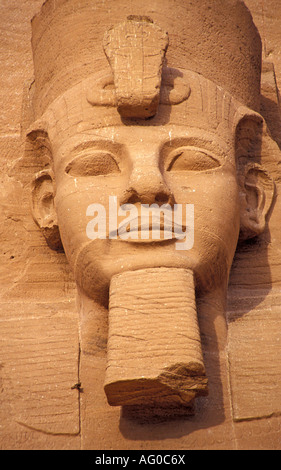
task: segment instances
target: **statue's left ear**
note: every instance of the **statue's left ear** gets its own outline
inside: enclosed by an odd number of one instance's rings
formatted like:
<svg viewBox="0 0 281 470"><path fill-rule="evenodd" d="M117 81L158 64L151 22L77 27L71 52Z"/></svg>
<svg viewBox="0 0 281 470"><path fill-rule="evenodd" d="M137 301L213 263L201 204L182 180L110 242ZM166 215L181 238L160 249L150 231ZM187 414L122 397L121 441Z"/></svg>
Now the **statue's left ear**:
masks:
<svg viewBox="0 0 281 470"><path fill-rule="evenodd" d="M236 129L236 154L238 169L238 174L240 197L240 239L245 239L252 238L260 234L265 230L266 224L266 218L272 204L275 190L275 185L273 180L263 166L256 162L261 160L263 118L257 113L247 112L240 121Z"/></svg>
<svg viewBox="0 0 281 470"><path fill-rule="evenodd" d="M273 180L267 172L260 164L250 163L244 167L244 177L240 177L240 239L247 239L259 235L264 231L266 224L266 218L273 200L275 186Z"/></svg>

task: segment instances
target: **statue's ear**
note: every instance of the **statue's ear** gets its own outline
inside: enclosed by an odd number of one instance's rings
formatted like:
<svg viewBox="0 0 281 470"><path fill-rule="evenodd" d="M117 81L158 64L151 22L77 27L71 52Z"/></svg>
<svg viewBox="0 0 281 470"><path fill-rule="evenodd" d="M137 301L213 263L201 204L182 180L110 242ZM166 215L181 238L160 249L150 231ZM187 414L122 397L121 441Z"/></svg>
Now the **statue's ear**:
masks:
<svg viewBox="0 0 281 470"><path fill-rule="evenodd" d="M262 136L263 118L258 114L254 112L247 112L239 122L236 128L236 152L240 197L240 240L251 238L261 234L265 230L266 224L266 219L273 201L275 189L275 185L273 180L270 175L262 165L258 163L262 160L261 156L262 146Z"/></svg>
<svg viewBox="0 0 281 470"><path fill-rule="evenodd" d="M55 250L60 250L62 247L59 231L54 203L55 188L54 177L51 169L43 170L36 174L32 182L32 213L35 221L42 231L47 242L50 247Z"/></svg>
<svg viewBox="0 0 281 470"><path fill-rule="evenodd" d="M51 168L51 161L50 148L46 134L39 131L32 131L28 136L28 151L32 153L32 158L36 161L38 165L45 168L37 173L34 177L31 184L31 206L33 218L41 230L49 246L54 250L62 250L62 245L57 220L56 212L54 203L55 189L55 180L53 172Z"/></svg>
<svg viewBox="0 0 281 470"><path fill-rule="evenodd" d="M266 224L266 217L271 207L274 195L275 187L274 183L271 177L263 167L255 163L246 165L244 172L244 177L240 178L240 239L247 239L261 234L265 230Z"/></svg>

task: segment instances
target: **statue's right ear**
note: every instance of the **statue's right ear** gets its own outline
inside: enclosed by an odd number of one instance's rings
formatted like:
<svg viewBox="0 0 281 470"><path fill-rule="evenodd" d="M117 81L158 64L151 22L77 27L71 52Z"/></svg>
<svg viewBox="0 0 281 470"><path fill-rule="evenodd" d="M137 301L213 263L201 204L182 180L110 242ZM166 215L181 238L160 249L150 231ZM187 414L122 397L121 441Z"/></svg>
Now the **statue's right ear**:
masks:
<svg viewBox="0 0 281 470"><path fill-rule="evenodd" d="M46 169L36 174L32 182L32 214L35 221L41 230L50 248L61 251L62 247L59 231L54 203L55 187L54 178L52 170Z"/></svg>
<svg viewBox="0 0 281 470"><path fill-rule="evenodd" d="M27 137L29 144L29 149L32 153L32 157L40 164L41 163L45 168L37 173L34 177L31 183L31 209L34 220L41 230L45 238L48 245L54 250L63 250L57 221L57 217L54 203L55 191L56 193L54 173L51 167L51 158L49 145L45 133L32 131Z"/></svg>

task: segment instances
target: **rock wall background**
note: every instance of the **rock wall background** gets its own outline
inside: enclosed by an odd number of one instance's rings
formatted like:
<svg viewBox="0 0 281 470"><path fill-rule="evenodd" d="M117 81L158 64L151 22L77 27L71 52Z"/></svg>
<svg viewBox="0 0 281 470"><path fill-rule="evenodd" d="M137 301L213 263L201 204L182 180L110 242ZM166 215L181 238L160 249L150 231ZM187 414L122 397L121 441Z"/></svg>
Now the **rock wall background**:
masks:
<svg viewBox="0 0 281 470"><path fill-rule="evenodd" d="M279 0L246 0L263 40L264 65L262 83L263 94L262 109L270 136L264 138L266 167L274 174L277 187L275 204L268 230L259 241L241 246L237 252L231 276L228 300L228 348L226 352L229 366L227 397L214 405L211 411L206 410L206 428L193 422L192 431L189 423L185 421L141 426L120 417L120 411L109 407L104 396L98 393L99 385L97 378L104 365L103 359L95 364L95 370L89 364L89 379L83 394L73 387L79 380L79 356L78 325L74 283L63 253L54 253L46 245L29 212L29 182L39 166L34 159L23 158L24 147L21 135L22 107L24 90L32 77L31 33L30 20L41 7L43 0L0 0L0 55L1 61L0 84L1 107L0 114L0 238L1 242L0 261L0 449L210 449L280 449L281 435L281 256L280 205L281 163L281 123L279 90L281 85L281 4Z"/></svg>

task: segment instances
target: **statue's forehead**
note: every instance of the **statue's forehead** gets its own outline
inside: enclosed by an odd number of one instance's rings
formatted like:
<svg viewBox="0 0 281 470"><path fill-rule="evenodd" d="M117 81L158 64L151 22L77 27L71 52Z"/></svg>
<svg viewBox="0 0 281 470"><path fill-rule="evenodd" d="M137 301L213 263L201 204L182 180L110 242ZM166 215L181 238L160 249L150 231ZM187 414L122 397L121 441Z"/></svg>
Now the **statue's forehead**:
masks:
<svg viewBox="0 0 281 470"><path fill-rule="evenodd" d="M179 70L172 86L163 87L159 109L155 117L145 120L124 120L118 112L114 100L114 88L111 87L110 78L106 78L96 74L83 81L66 92L52 103L43 117L47 125L50 138L55 141L69 138L74 135L94 129L104 129L110 127L128 128L132 129L139 127L144 129L153 128L167 129L172 126L189 127L225 134L225 139L229 139L229 132L232 128L235 114L239 106L238 102L228 93L216 84L193 72ZM105 82L106 86L102 88Z"/></svg>
<svg viewBox="0 0 281 470"><path fill-rule="evenodd" d="M229 151L229 147L225 141L220 138L218 134L210 131L199 129L194 127L174 125L168 126L152 126L148 127L119 125L121 126L107 127L96 129L88 129L88 132L82 132L74 135L62 143L59 149L58 157L64 156L68 159L71 155L97 148L102 148L118 152L137 151L144 152L147 154L155 154L162 153L163 149L170 149L183 146L193 146L208 149L224 156Z"/></svg>

